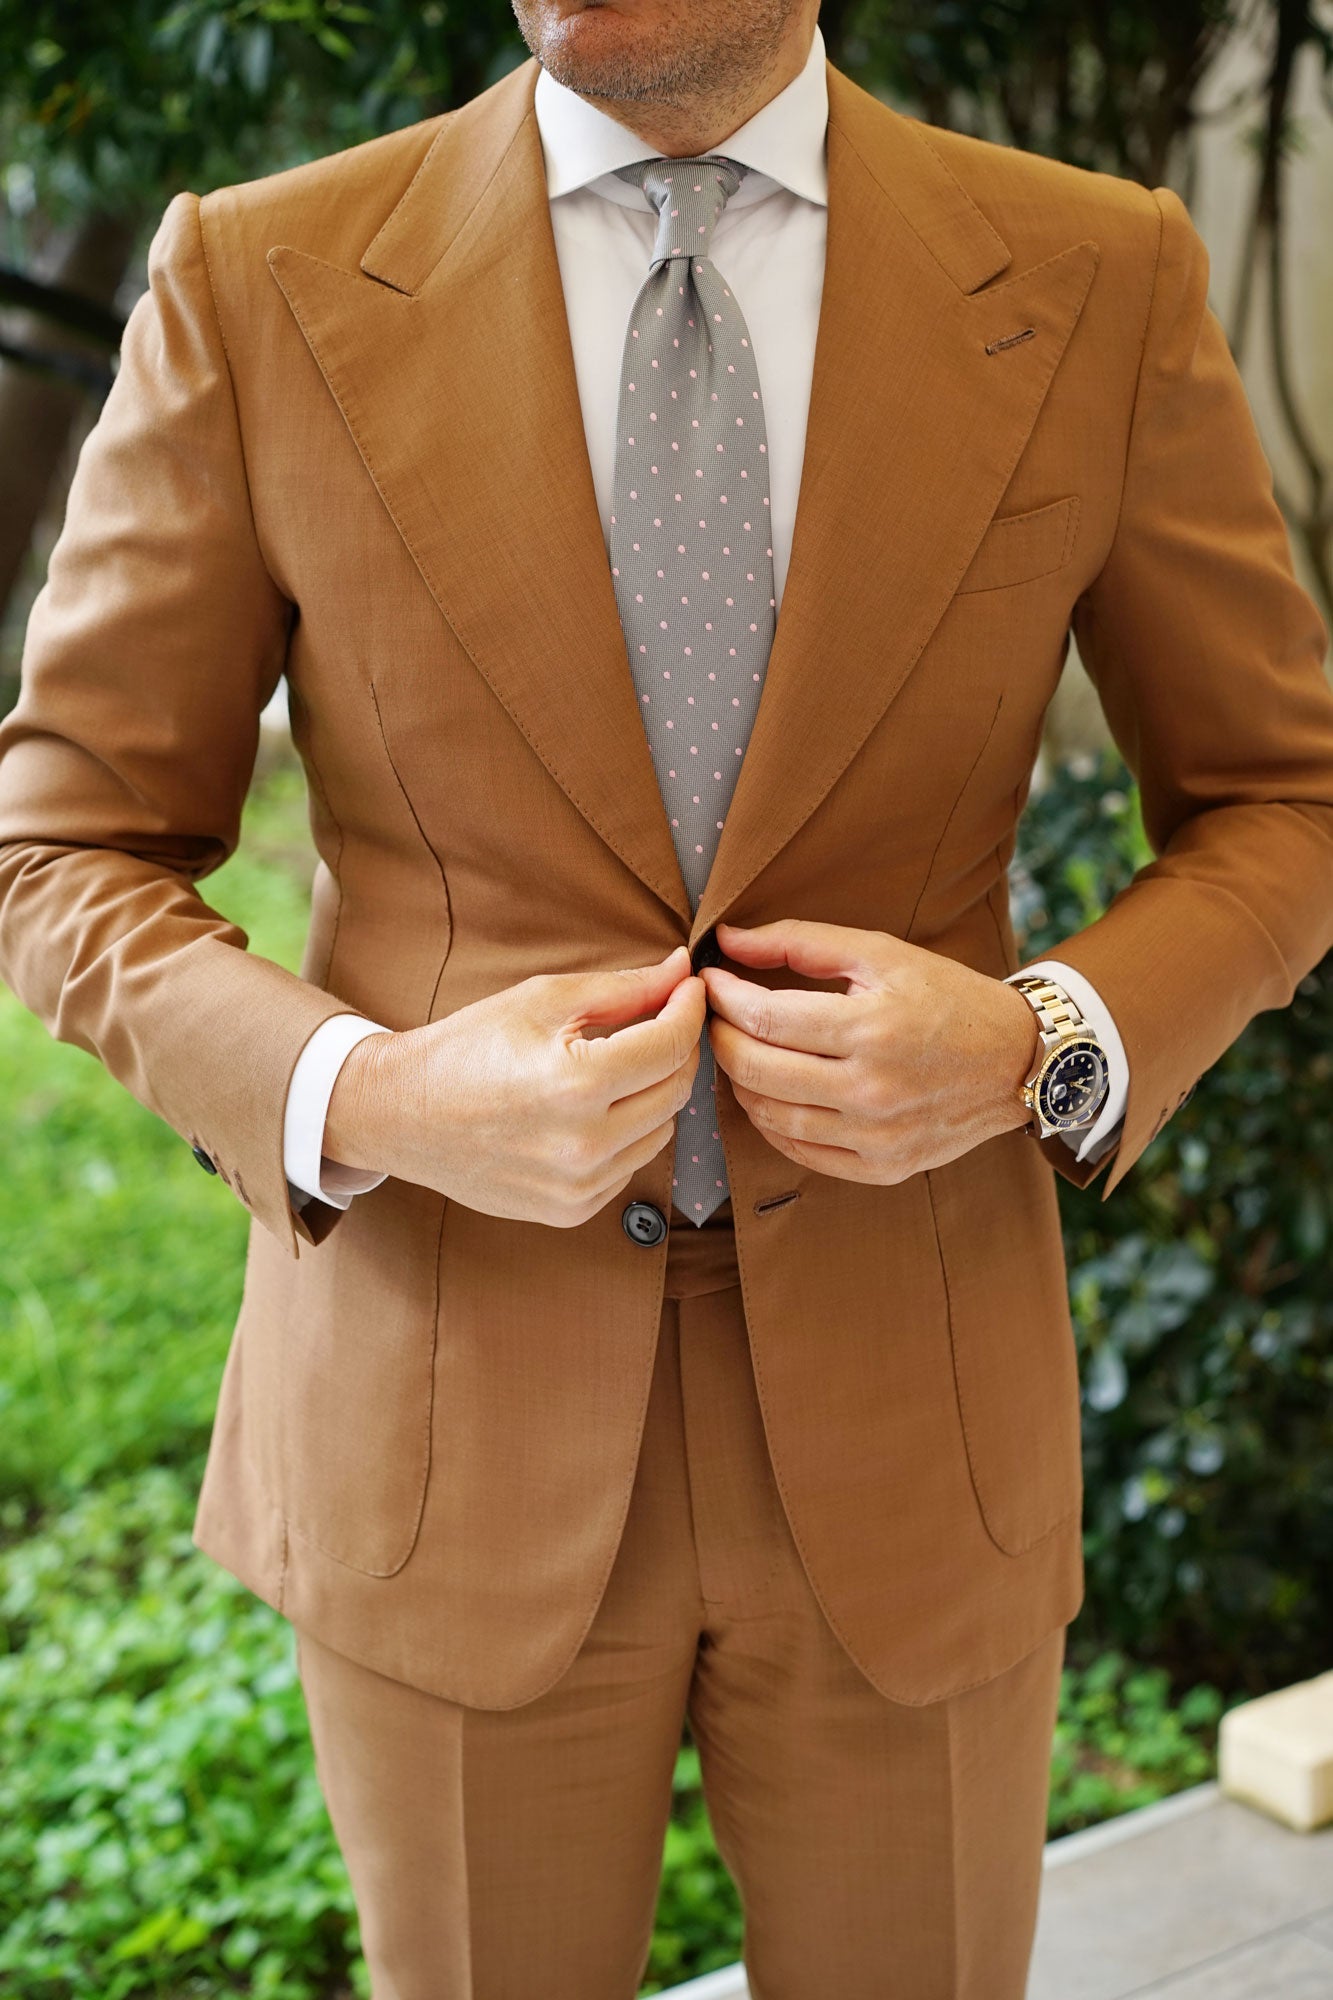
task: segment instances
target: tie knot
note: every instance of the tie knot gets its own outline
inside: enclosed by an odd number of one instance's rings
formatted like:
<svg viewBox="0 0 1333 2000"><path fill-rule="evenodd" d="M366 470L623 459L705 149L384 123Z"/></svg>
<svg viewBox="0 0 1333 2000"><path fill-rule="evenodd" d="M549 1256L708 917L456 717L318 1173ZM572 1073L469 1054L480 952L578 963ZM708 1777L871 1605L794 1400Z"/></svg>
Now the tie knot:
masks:
<svg viewBox="0 0 1333 2000"><path fill-rule="evenodd" d="M641 187L658 212L659 223L651 264L678 258L707 258L714 227L728 201L750 169L724 156L713 156L686 159L657 157L615 170L618 178Z"/></svg>

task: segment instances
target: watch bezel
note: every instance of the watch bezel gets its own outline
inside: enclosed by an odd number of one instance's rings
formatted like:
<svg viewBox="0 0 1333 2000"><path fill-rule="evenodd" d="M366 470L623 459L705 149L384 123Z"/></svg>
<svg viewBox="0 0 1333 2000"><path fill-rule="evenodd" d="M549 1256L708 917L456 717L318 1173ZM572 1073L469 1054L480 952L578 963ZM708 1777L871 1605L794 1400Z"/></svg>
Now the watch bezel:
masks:
<svg viewBox="0 0 1333 2000"><path fill-rule="evenodd" d="M1085 1030L1077 1030L1060 1038L1046 1053L1030 1084L1032 1107L1042 1125L1050 1132L1082 1129L1095 1122L1105 1102L1109 1088L1109 1072L1104 1048L1096 1036ZM1055 1115L1045 1102L1044 1093L1054 1069L1081 1048L1096 1057L1101 1074L1101 1085L1090 1108L1081 1110L1077 1115Z"/></svg>

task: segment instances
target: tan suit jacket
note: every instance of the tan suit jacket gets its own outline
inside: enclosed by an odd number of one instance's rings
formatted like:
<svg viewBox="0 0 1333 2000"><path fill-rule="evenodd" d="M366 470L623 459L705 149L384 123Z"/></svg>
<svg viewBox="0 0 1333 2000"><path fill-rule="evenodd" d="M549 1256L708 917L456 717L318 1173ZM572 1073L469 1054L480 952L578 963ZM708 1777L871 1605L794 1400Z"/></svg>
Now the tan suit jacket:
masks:
<svg viewBox="0 0 1333 2000"><path fill-rule="evenodd" d="M227 1362L196 1526L198 1545L325 1644L443 1697L508 1708L550 1687L579 1648L618 1545L650 1381L667 1251L629 1241L620 1214L633 1198L670 1212L670 1147L590 1222L570 1230L500 1219L391 1178L347 1210L291 1208L282 1165L283 1102L294 1063L317 1023L350 1009L407 1029L538 973L646 964L716 924L799 917L895 933L999 977L1017 966L1005 878L1042 724L1073 630L1141 791L1158 860L1058 955L1093 979L1123 1034L1132 1085L1107 1194L1255 1011L1281 1006L1333 941L1333 716L1319 615L1295 579L1265 457L1207 291L1207 255L1177 197L919 124L829 69L827 265L792 559L761 707L702 905L692 919L634 698L587 458L533 106L534 60L454 112L268 179L170 202L29 632L22 702L0 731L0 973L56 1035L85 1048L216 1167L253 1219L243 1305ZM1079 1401L1054 1175L1092 1179L1064 1145L1011 1132L936 1170L884 1187L801 1172L748 1122L719 1071L719 1103L752 1356L775 1473L809 1575L839 1640L886 1695L920 1704L992 1677L1076 1612L1081 1596ZM301 976L260 960L196 887L234 849L263 707L285 670L319 858Z"/></svg>

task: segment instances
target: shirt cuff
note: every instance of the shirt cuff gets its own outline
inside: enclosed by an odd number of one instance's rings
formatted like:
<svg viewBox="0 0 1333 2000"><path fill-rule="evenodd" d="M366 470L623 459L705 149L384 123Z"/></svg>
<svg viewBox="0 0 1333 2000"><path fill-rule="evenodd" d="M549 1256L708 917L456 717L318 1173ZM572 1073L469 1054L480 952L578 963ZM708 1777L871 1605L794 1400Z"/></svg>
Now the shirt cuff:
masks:
<svg viewBox="0 0 1333 2000"><path fill-rule="evenodd" d="M1036 974L1048 976L1064 987L1097 1035L1107 1056L1108 1094L1101 1111L1090 1128L1082 1132L1062 1132L1059 1136L1075 1151L1077 1160L1096 1162L1118 1142L1127 1099L1129 1078L1127 1055L1111 1014L1092 982L1082 973L1058 960L1050 959L1024 965L1004 983L1012 983L1015 978Z"/></svg>
<svg viewBox="0 0 1333 2000"><path fill-rule="evenodd" d="M285 1108L283 1141L284 1167L294 1208L301 1209L309 1199L317 1199L344 1211L356 1194L370 1191L387 1177L383 1174L350 1167L323 1156L323 1139L328 1107L339 1072L352 1048L370 1034L392 1031L355 1014L339 1014L323 1022L309 1038L292 1072Z"/></svg>

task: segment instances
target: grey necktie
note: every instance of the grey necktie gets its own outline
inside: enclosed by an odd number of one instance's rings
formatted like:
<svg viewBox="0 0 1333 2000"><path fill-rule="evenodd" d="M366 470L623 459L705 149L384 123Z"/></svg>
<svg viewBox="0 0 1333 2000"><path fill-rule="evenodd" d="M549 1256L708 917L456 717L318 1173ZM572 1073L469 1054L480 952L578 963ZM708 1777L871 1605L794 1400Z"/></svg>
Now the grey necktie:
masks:
<svg viewBox="0 0 1333 2000"><path fill-rule="evenodd" d="M622 364L610 539L611 569L639 707L692 909L698 909L756 714L773 638L776 616L765 423L754 356L742 310L708 255L713 226L748 169L722 155L687 159L657 158L616 170L620 179L643 188L660 216L650 269L631 311ZM715 1067L705 1025L692 1097L677 1119L672 1204L699 1225L728 1194L715 1102Z"/></svg>

